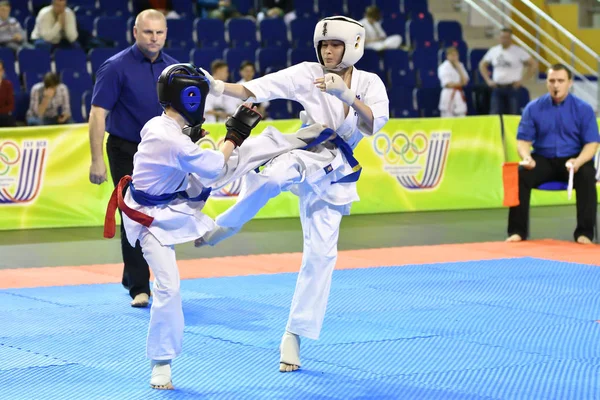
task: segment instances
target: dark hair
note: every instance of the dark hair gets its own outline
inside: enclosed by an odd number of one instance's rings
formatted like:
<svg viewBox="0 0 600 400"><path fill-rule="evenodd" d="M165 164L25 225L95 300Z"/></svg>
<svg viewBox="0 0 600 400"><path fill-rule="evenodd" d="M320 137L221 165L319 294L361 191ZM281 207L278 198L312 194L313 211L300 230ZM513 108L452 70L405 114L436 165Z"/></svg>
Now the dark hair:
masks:
<svg viewBox="0 0 600 400"><path fill-rule="evenodd" d="M512 29L508 28L503 28L502 27L501 32L505 32L511 34L512 36L513 32Z"/></svg>
<svg viewBox="0 0 600 400"><path fill-rule="evenodd" d="M459 52L457 48L453 46L449 46L451 47L447 47L445 51L447 55L449 53L454 53L459 54Z"/></svg>
<svg viewBox="0 0 600 400"><path fill-rule="evenodd" d="M223 67L227 67L228 65L225 61L221 59L216 59L218 60L214 60L211 64L211 73Z"/></svg>
<svg viewBox="0 0 600 400"><path fill-rule="evenodd" d="M378 7L373 5L372 6L368 6L365 10L365 16L376 20L380 20L381 18L381 13Z"/></svg>
<svg viewBox="0 0 600 400"><path fill-rule="evenodd" d="M52 72L49 72L45 74L43 79L44 87L48 88L52 87L56 87L60 83L60 79L58 75Z"/></svg>
<svg viewBox="0 0 600 400"><path fill-rule="evenodd" d="M255 70L256 70L255 64L248 60L244 60L240 65L239 69L240 71L245 68L245 67L250 66Z"/></svg>
<svg viewBox="0 0 600 400"><path fill-rule="evenodd" d="M0 59L0 64L3 68L4 67L4 63L2 59Z"/></svg>
<svg viewBox="0 0 600 400"><path fill-rule="evenodd" d="M573 79L572 78L572 73L570 69L568 67L563 64L558 63L553 65L550 68L551 70L556 71L562 70L566 71L569 80Z"/></svg>

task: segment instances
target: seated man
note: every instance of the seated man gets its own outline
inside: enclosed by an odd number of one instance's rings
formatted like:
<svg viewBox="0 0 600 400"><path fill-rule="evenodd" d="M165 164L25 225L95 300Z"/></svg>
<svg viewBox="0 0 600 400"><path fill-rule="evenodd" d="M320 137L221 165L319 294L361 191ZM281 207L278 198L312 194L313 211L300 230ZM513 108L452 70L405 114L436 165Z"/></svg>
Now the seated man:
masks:
<svg viewBox="0 0 600 400"><path fill-rule="evenodd" d="M9 0L0 0L0 47L5 47L10 48L16 52L23 46L26 34L17 19L10 16L11 8Z"/></svg>
<svg viewBox="0 0 600 400"><path fill-rule="evenodd" d="M380 51L387 49L395 49L399 48L402 42L402 38L399 34L388 36L382 27L381 22L382 17L379 8L376 6L368 6L365 11L365 17L359 21L364 26L366 33L365 44L365 48Z"/></svg>
<svg viewBox="0 0 600 400"><path fill-rule="evenodd" d="M593 161L600 141L600 137L594 111L591 106L569 92L572 82L572 75L565 65L557 64L548 69L547 86L549 93L529 103L526 107L519 125L517 139L518 153L522 160L519 172L519 206L509 208L508 241L514 242L526 239L528 235L529 209L531 190L548 181L568 181L569 169L572 168L574 172L573 186L576 191L577 215L577 226L574 233L574 238L578 243L587 244L592 243L597 208L596 173Z"/></svg>
<svg viewBox="0 0 600 400"><path fill-rule="evenodd" d="M36 18L36 22L33 30L31 34L31 39L37 48L49 48L53 50L58 47L65 48L80 47L77 41L78 37L78 33L75 14L67 5L67 0L53 0L51 5L45 7L40 10Z"/></svg>
<svg viewBox="0 0 600 400"><path fill-rule="evenodd" d="M61 83L58 75L51 72L45 74L43 82L38 82L32 87L30 99L30 105L27 114L27 124L31 126L40 125L51 125L71 123L71 112L68 87L65 84Z"/></svg>

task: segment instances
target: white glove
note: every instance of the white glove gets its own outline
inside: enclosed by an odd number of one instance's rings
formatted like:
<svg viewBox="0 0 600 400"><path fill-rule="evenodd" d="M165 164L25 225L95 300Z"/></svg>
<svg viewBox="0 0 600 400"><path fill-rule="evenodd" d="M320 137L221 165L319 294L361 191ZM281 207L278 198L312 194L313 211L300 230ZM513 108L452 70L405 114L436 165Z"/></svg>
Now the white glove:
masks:
<svg viewBox="0 0 600 400"><path fill-rule="evenodd" d="M215 80L210 73L209 73L205 70L201 68L198 69L206 76L206 77L209 81L209 85L210 91L209 93L217 97L218 97L222 95L224 91L224 82L220 80Z"/></svg>
<svg viewBox="0 0 600 400"><path fill-rule="evenodd" d="M325 92L326 92L338 98L349 106L353 104L356 98L355 92L347 87L343 79L338 75L332 73L328 73L324 75Z"/></svg>

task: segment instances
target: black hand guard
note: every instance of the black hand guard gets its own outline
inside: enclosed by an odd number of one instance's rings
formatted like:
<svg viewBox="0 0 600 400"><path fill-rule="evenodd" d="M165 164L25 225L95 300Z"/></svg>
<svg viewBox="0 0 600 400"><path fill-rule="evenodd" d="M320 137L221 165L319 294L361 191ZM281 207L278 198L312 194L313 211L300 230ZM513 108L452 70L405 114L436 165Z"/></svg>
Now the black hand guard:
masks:
<svg viewBox="0 0 600 400"><path fill-rule="evenodd" d="M189 136L192 142L195 143L201 139L206 135L206 130L202 129L202 125L197 125L193 127L188 126L184 127L182 131L185 135Z"/></svg>
<svg viewBox="0 0 600 400"><path fill-rule="evenodd" d="M256 111L249 108L241 104L232 116L227 119L225 124L227 128L227 133L225 139L233 142L236 146L240 146L249 136L253 128L259 123L262 118L262 115Z"/></svg>

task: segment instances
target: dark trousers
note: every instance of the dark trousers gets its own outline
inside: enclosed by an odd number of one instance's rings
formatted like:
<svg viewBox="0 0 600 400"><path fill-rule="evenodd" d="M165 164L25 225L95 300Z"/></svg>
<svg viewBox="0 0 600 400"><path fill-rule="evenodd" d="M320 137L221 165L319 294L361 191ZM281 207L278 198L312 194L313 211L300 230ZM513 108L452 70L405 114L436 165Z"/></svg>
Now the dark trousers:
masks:
<svg viewBox="0 0 600 400"><path fill-rule="evenodd" d="M518 234L524 239L528 237L529 227L529 213L531 190L548 181L568 181L568 171L564 164L572 157L556 158L547 158L533 154L533 158L536 163L536 167L530 171L520 167L519 172L519 206L511 207L509 211L508 230L508 235ZM576 192L577 226L574 232L574 240L583 235L593 241L597 208L596 171L592 160L580 167L574 175L573 186Z"/></svg>
<svg viewBox="0 0 600 400"><path fill-rule="evenodd" d="M490 114L495 115L503 114L520 115L519 108L519 104L518 89L513 88L511 85L503 85L493 88L490 103Z"/></svg>
<svg viewBox="0 0 600 400"><path fill-rule="evenodd" d="M130 296L133 298L138 294L143 293L150 294L150 288L149 284L150 274L148 265L143 256L141 247L138 240L135 248L131 247L127 239L123 224L121 224L121 246L124 265L122 284L129 289ZM132 175L133 171L133 159L136 152L138 144L130 142L113 135L109 135L106 147L112 177L115 187L121 178L126 175Z"/></svg>
<svg viewBox="0 0 600 400"><path fill-rule="evenodd" d="M16 126L16 122L14 116L9 114L0 114L0 127L14 127Z"/></svg>

